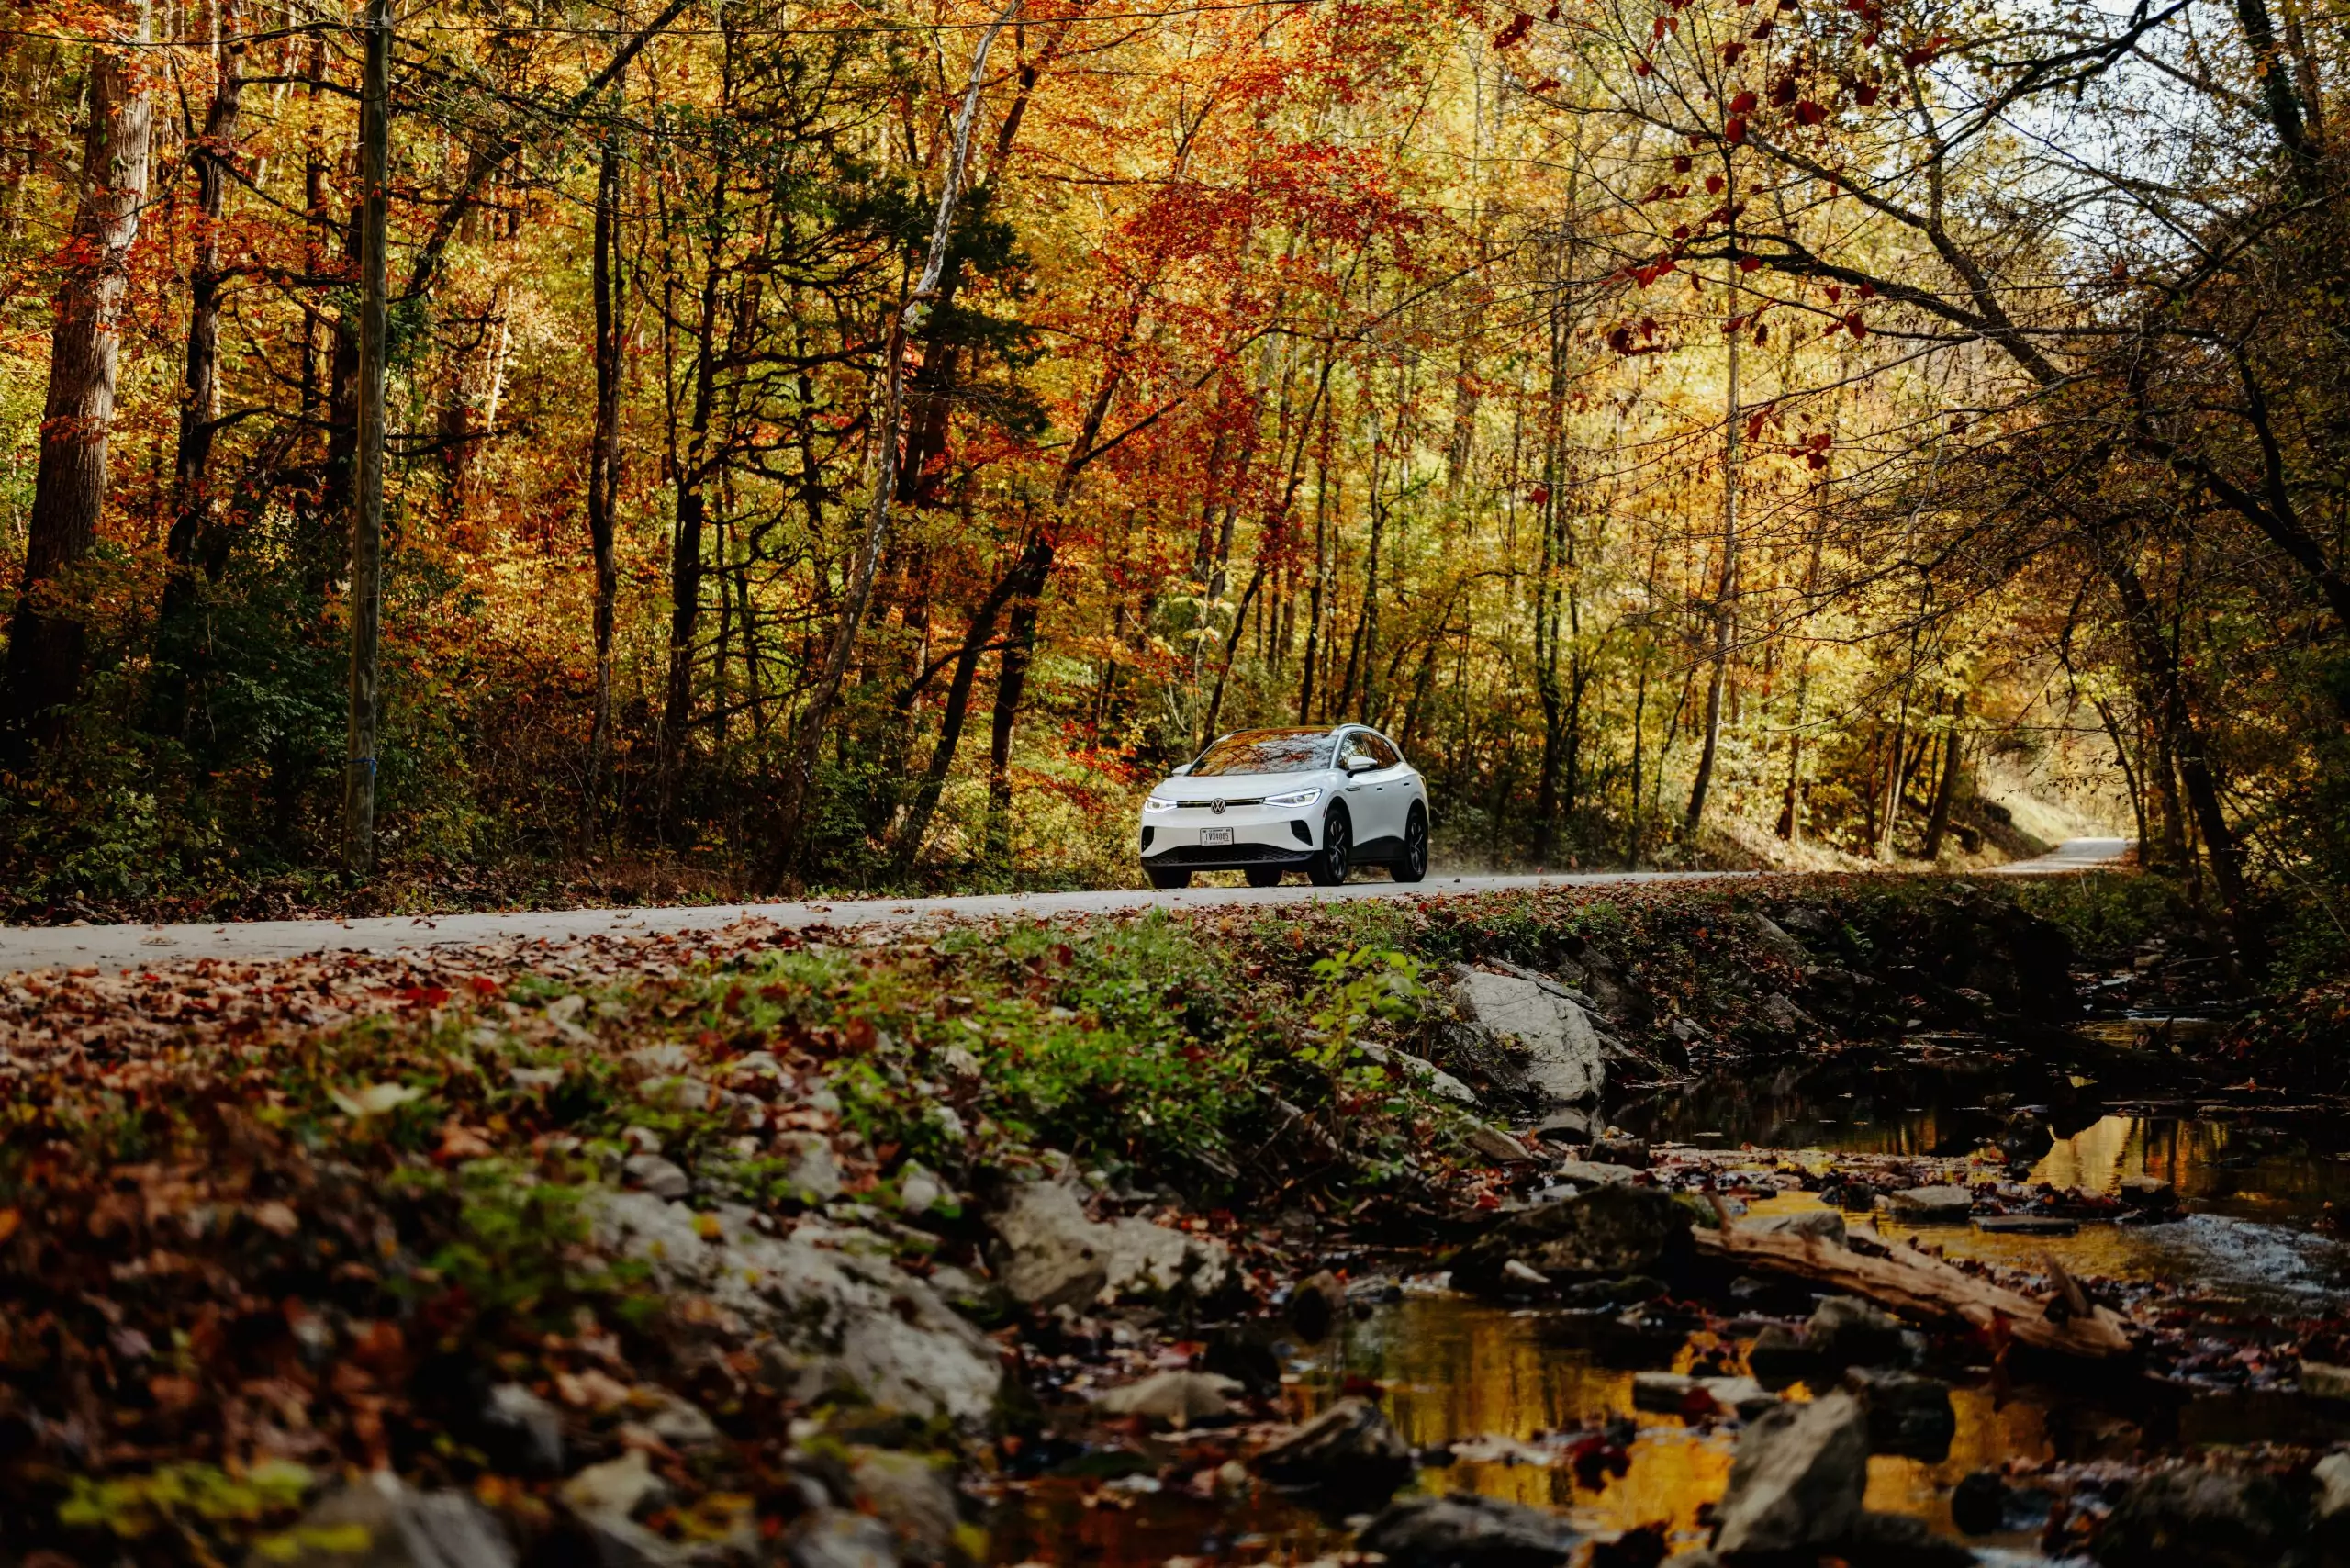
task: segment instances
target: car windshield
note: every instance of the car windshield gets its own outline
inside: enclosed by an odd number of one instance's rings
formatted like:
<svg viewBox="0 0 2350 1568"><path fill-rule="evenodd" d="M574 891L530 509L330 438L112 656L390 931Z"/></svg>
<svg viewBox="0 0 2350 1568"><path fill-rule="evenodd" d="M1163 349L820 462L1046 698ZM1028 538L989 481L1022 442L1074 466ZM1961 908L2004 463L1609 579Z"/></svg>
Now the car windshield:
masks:
<svg viewBox="0 0 2350 1568"><path fill-rule="evenodd" d="M1191 777L1299 773L1329 767L1334 738L1329 731L1288 729L1239 732L1218 741L1192 767Z"/></svg>

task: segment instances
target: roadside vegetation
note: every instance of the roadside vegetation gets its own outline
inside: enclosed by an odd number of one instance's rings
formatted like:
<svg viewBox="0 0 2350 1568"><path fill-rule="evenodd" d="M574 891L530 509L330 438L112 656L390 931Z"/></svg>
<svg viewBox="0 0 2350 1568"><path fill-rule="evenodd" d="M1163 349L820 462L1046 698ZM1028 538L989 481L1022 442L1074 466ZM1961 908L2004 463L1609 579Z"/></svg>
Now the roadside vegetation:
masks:
<svg viewBox="0 0 2350 1568"><path fill-rule="evenodd" d="M1396 1050L1476 1070L1446 1044L1448 967L1492 961L1582 976L1635 1057L1725 1064L1796 1049L1784 1007L1845 1008L1824 1037L1868 1038L1949 1007L1978 1021L2062 1014L2065 997L1964 991L1930 967L2025 932L2063 947L2065 921L2086 949L2168 933L2136 880L2104 878L1999 891L1861 879L1773 887L1820 917L1813 945L1895 979L1854 1002L1854 974L1796 962L1755 914L1760 886L1544 893L957 927L891 938L746 927L711 935L260 965L190 961L118 976L45 973L11 981L0 1009L9 1116L0 1157L0 1291L10 1305L0 1357L0 1539L144 1562L224 1562L293 1518L351 1465L470 1491L532 1534L560 1530L557 1475L532 1467L482 1405L493 1384L527 1388L564 1429L567 1467L625 1454L662 1397L689 1400L725 1433L720 1448L651 1450L676 1496L653 1527L681 1542L789 1522L776 1467L806 1451L810 1421L856 1424L854 1389L809 1397L761 1373L742 1324L613 1243L603 1205L622 1190L686 1201L700 1238L856 1229L981 1327L1038 1331L991 1276L988 1215L1023 1174L1067 1170L1231 1250L1241 1265L1215 1302L1168 1300L1175 1316L1260 1298L1293 1273L1287 1249L1344 1238L1414 1247L1461 1237L1509 1188L1490 1118L1401 1070ZM893 1441L960 1451L952 1425L904 1429Z"/></svg>

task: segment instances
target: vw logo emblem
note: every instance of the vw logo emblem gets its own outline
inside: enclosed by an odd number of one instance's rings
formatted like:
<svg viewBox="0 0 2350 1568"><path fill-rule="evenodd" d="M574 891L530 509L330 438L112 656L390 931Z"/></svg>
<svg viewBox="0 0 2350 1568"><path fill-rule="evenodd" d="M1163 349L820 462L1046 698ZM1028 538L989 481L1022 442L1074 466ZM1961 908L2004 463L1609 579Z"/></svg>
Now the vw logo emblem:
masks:
<svg viewBox="0 0 2350 1568"><path fill-rule="evenodd" d="M1221 797L1211 801L1211 810L1214 814L1223 814L1226 809L1226 801Z"/></svg>

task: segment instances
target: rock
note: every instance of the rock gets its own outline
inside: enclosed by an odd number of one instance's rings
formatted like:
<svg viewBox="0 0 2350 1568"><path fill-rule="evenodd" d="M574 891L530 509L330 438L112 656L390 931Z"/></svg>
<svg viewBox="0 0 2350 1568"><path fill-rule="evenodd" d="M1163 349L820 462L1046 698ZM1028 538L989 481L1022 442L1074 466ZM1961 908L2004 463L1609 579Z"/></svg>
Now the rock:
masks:
<svg viewBox="0 0 2350 1568"><path fill-rule="evenodd" d="M622 1168L624 1176L634 1186L658 1199L676 1200L685 1198L692 1189L690 1180L682 1169L670 1160L655 1154L639 1154L626 1159Z"/></svg>
<svg viewBox="0 0 2350 1568"><path fill-rule="evenodd" d="M916 1216L928 1213L944 1203L952 1202L952 1194L940 1179L918 1161L908 1161L900 1170L898 1180L898 1208L907 1216Z"/></svg>
<svg viewBox="0 0 2350 1568"><path fill-rule="evenodd" d="M1536 980L1473 969L1461 978L1456 993L1465 1013L1494 1036L1514 1042L1526 1057L1526 1077L1535 1092L1552 1103L1573 1103L1595 1099L1606 1084L1604 1047L1585 1011L1577 1002Z"/></svg>
<svg viewBox="0 0 2350 1568"><path fill-rule="evenodd" d="M2234 1475L2200 1468L2182 1468L2143 1475L2128 1486L2096 1538L2095 1554L2101 1562L2154 1568L2269 1568L2287 1557L2303 1535L2303 1519L2278 1483L2266 1475Z"/></svg>
<svg viewBox="0 0 2350 1568"><path fill-rule="evenodd" d="M1209 1333L1201 1360L1202 1369L1235 1379L1251 1397L1269 1398L1280 1392L1284 1363L1270 1340L1270 1330L1255 1324L1224 1326Z"/></svg>
<svg viewBox="0 0 2350 1568"><path fill-rule="evenodd" d="M1747 916L1759 939L1759 945L1772 956L1799 969L1812 963L1812 956L1796 937L1767 915L1755 912Z"/></svg>
<svg viewBox="0 0 2350 1568"><path fill-rule="evenodd" d="M763 1237L736 1214L698 1215L683 1206L637 1193L606 1194L589 1209L597 1236L606 1247L649 1264L655 1282L666 1291L702 1294L762 1337L761 1360L789 1396L809 1404L827 1393L856 1392L877 1406L926 1417L943 1416L971 1428L986 1425L994 1412L1002 1375L996 1345L944 1303L928 1282L897 1268L879 1240L856 1231L833 1231L834 1246L818 1247L809 1238Z"/></svg>
<svg viewBox="0 0 2350 1568"><path fill-rule="evenodd" d="M507 1383L491 1387L483 1406L482 1420L488 1439L485 1444L493 1462L511 1472L535 1477L551 1477L562 1473L565 1452L561 1414L555 1406L520 1383Z"/></svg>
<svg viewBox="0 0 2350 1568"><path fill-rule="evenodd" d="M1477 1153L1496 1163L1508 1164L1533 1163L1537 1158L1514 1136L1479 1122L1472 1126L1466 1138L1469 1147Z"/></svg>
<svg viewBox="0 0 2350 1568"><path fill-rule="evenodd" d="M820 1134L801 1132L778 1134L771 1143L772 1158L791 1164L784 1181L792 1194L810 1206L820 1205L842 1195L843 1182L830 1141Z"/></svg>
<svg viewBox="0 0 2350 1568"><path fill-rule="evenodd" d="M1651 1149L1645 1139L1611 1131L1593 1140L1586 1158L1595 1164L1621 1166L1644 1170L1651 1164Z"/></svg>
<svg viewBox="0 0 2350 1568"><path fill-rule="evenodd" d="M2141 1212L2166 1212L2176 1208L2178 1201L2176 1190L2171 1184L2161 1180L2142 1175L2121 1179L2116 1194L2125 1205Z"/></svg>
<svg viewBox="0 0 2350 1568"><path fill-rule="evenodd" d="M1563 1160L1552 1169L1551 1174L1560 1181L1585 1189L1609 1184L1633 1182L1641 1173L1634 1167L1595 1160Z"/></svg>
<svg viewBox="0 0 2350 1568"><path fill-rule="evenodd" d="M1593 1137L1594 1114L1587 1109L1570 1108L1554 1111L1534 1127L1533 1136L1538 1139L1563 1144L1582 1144L1590 1142Z"/></svg>
<svg viewBox="0 0 2350 1568"><path fill-rule="evenodd" d="M783 1540L783 1558L793 1568L897 1568L895 1540L890 1528L875 1518L845 1509L823 1506L802 1515L791 1524Z"/></svg>
<svg viewBox="0 0 2350 1568"><path fill-rule="evenodd" d="M1336 1276L1326 1271L1315 1274L1300 1282L1291 1293L1287 1309L1290 1324L1305 1344L1315 1345L1327 1338L1332 1329L1348 1309L1346 1291Z"/></svg>
<svg viewBox="0 0 2350 1568"><path fill-rule="evenodd" d="M2299 1362L2298 1378L2300 1391L2310 1397L2329 1400L2350 1400L2350 1367L2304 1360Z"/></svg>
<svg viewBox="0 0 2350 1568"><path fill-rule="evenodd" d="M1973 1197L1966 1188L1949 1184L1912 1188L1879 1195L1877 1206L1894 1217L1914 1225L1964 1224L1972 1217Z"/></svg>
<svg viewBox="0 0 2350 1568"><path fill-rule="evenodd" d="M1777 1213L1750 1217L1742 1221L1740 1228L1755 1233L1817 1238L1837 1247L1848 1245L1848 1229L1842 1215L1834 1208Z"/></svg>
<svg viewBox="0 0 2350 1568"><path fill-rule="evenodd" d="M1908 1359L1901 1320L1858 1297L1830 1297L1821 1302L1806 1327L1805 1343L1815 1358L1834 1367L1898 1363Z"/></svg>
<svg viewBox="0 0 2350 1568"><path fill-rule="evenodd" d="M1381 1045L1363 1043L1355 1047L1359 1054L1387 1069L1421 1090L1465 1105L1475 1106L1479 1098L1467 1083L1427 1060Z"/></svg>
<svg viewBox="0 0 2350 1568"><path fill-rule="evenodd" d="M1393 1568L1552 1568L1566 1562L1580 1542L1576 1532L1551 1514L1493 1497L1458 1492L1445 1496L1411 1495L1391 1503L1362 1529L1356 1543L1360 1551L1381 1553Z"/></svg>
<svg viewBox="0 0 2350 1568"><path fill-rule="evenodd" d="M1503 1278L1507 1283L1535 1288L1547 1288L1553 1282L1550 1278L1516 1259L1513 1258L1506 1260L1503 1267Z"/></svg>
<svg viewBox="0 0 2350 1568"><path fill-rule="evenodd" d="M1844 1385L1861 1397L1867 1413L1872 1451L1906 1456L1936 1465L1944 1462L1956 1433L1956 1418L1948 1384L1934 1379L1898 1370L1880 1368L1855 1368L1846 1373Z"/></svg>
<svg viewBox="0 0 2350 1568"><path fill-rule="evenodd" d="M1977 1561L1974 1552L1960 1544L1936 1535L1924 1520L1914 1516L1863 1511L1833 1550L1833 1555L1859 1568L1968 1568Z"/></svg>
<svg viewBox="0 0 2350 1568"><path fill-rule="evenodd" d="M1451 1264L1456 1288L1472 1291L1494 1288L1500 1283L1504 1263L1513 1259L1550 1277L1658 1273L1690 1249L1691 1211L1658 1188L1613 1183L1508 1215L1456 1254Z"/></svg>
<svg viewBox="0 0 2350 1568"><path fill-rule="evenodd" d="M1368 1502L1383 1501L1413 1476L1415 1465L1414 1452L1384 1416L1364 1399L1342 1399L1286 1439L1260 1451L1251 1464L1256 1473L1277 1485L1315 1488L1334 1497Z"/></svg>
<svg viewBox="0 0 2350 1568"><path fill-rule="evenodd" d="M385 1471L335 1488L313 1506L291 1529L259 1541L245 1559L246 1568L511 1568L516 1556L494 1517L469 1495L454 1491L419 1492Z"/></svg>
<svg viewBox="0 0 2350 1568"><path fill-rule="evenodd" d="M1635 1373L1632 1396L1635 1409L1695 1417L1729 1412L1749 1419L1780 1402L1755 1379L1744 1377L1701 1378L1664 1372L1646 1372Z"/></svg>
<svg viewBox="0 0 2350 1568"><path fill-rule="evenodd" d="M1181 1428L1199 1420L1220 1418L1234 1413L1229 1395L1241 1390L1237 1381L1214 1373L1175 1370L1158 1372L1136 1383L1106 1391L1093 1401L1096 1409L1111 1415L1138 1416Z"/></svg>
<svg viewBox="0 0 2350 1568"><path fill-rule="evenodd" d="M1998 1471L1980 1470L1966 1474L1953 1489L1951 1506L1953 1523L1964 1532L1971 1535L2039 1530L2050 1520L2055 1498L2042 1487L2013 1487Z"/></svg>
<svg viewBox="0 0 2350 1568"><path fill-rule="evenodd" d="M565 1506L581 1517L602 1516L622 1518L632 1518L643 1505L666 1498L668 1485L652 1472L644 1451L632 1449L617 1459L587 1467L564 1483L557 1495Z"/></svg>
<svg viewBox="0 0 2350 1568"><path fill-rule="evenodd" d="M2056 1237L2077 1235L2079 1224L2074 1220L2046 1215L2008 1215L1979 1216L1975 1221L1975 1227L1986 1234L2013 1234Z"/></svg>
<svg viewBox="0 0 2350 1568"><path fill-rule="evenodd" d="M722 1433L707 1413L697 1405L672 1395L665 1397L642 1424L655 1436L672 1448L684 1451L713 1446L722 1440Z"/></svg>
<svg viewBox="0 0 2350 1568"><path fill-rule="evenodd" d="M948 1470L926 1456L902 1451L858 1446L851 1450L848 1469L851 1500L858 1510L886 1521L892 1534L898 1556L906 1562L927 1565L945 1563L952 1553L960 1519L958 1498Z"/></svg>
<svg viewBox="0 0 2350 1568"><path fill-rule="evenodd" d="M1781 1324L1765 1324L1751 1343L1747 1355L1749 1370L1764 1389L1778 1390L1804 1379L1818 1362L1796 1333Z"/></svg>
<svg viewBox="0 0 2350 1568"><path fill-rule="evenodd" d="M1798 1549L1832 1546L1851 1531L1860 1517L1867 1473L1868 1437L1866 1414L1851 1395L1838 1392L1807 1404L1781 1404L1761 1414L1740 1434L1727 1492L1717 1512L1716 1550L1726 1557L1796 1552Z"/></svg>
<svg viewBox="0 0 2350 1568"><path fill-rule="evenodd" d="M1784 1035L1802 1035L1816 1031L1820 1027L1817 1020L1785 994L1774 992L1764 998L1760 1009L1762 1019L1771 1028Z"/></svg>
<svg viewBox="0 0 2350 1568"><path fill-rule="evenodd" d="M1003 1257L999 1280L1015 1301L1045 1307L1089 1303L1102 1294L1157 1294L1186 1288L1202 1296L1214 1294L1229 1278L1229 1253L1220 1241L1174 1231L1136 1217L1098 1224L1087 1218L1073 1191L1057 1182L1034 1182L1022 1186L991 1221Z"/></svg>
<svg viewBox="0 0 2350 1568"><path fill-rule="evenodd" d="M2350 1451L2327 1454L2312 1469L2312 1478L2320 1487L2313 1509L2317 1522L2332 1531L2350 1522Z"/></svg>
<svg viewBox="0 0 2350 1568"><path fill-rule="evenodd" d="M1995 1471L1978 1469L1964 1477L1953 1489L1951 1505L1953 1522L1963 1532L1973 1536L1993 1533L2004 1529L2008 1488L2004 1477Z"/></svg>

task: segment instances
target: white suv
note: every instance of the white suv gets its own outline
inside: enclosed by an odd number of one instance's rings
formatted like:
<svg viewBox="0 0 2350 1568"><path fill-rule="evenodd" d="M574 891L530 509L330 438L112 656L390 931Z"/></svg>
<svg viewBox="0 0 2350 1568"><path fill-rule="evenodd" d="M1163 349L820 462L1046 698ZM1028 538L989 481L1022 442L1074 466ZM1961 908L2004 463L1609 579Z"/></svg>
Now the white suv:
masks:
<svg viewBox="0 0 2350 1568"><path fill-rule="evenodd" d="M1240 869L1253 887L1272 887L1290 869L1304 870L1315 885L1338 885L1356 864L1385 864L1398 882L1419 882L1427 868L1429 816L1425 782L1387 737L1363 725L1262 730L1228 733L1153 790L1141 810L1140 846L1143 868L1155 888L1183 888L1196 870Z"/></svg>

